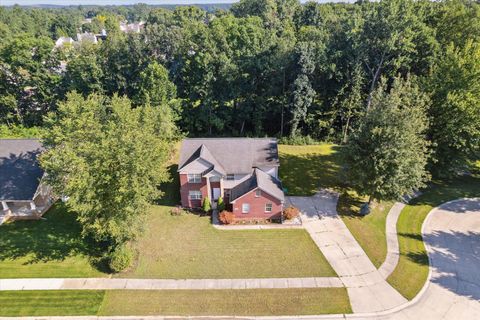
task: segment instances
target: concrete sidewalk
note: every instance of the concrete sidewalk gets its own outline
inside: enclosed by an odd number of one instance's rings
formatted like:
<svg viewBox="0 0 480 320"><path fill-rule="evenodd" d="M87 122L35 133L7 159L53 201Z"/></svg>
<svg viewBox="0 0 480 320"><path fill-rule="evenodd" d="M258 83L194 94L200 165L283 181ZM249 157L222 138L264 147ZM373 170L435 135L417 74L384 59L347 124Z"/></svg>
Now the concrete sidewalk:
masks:
<svg viewBox="0 0 480 320"><path fill-rule="evenodd" d="M318 288L343 287L342 281L336 277L313 277L309 278L263 278L241 279L137 279L105 278L74 278L62 279L56 278L48 279L44 278L38 279L0 279L0 290L94 290L117 290L121 289L142 290L204 290L255 289L296 288Z"/></svg>
<svg viewBox="0 0 480 320"><path fill-rule="evenodd" d="M337 214L336 207L338 200L338 193L331 191L324 190L312 197L289 197L288 202L302 210L302 220L305 228L347 288L352 308L355 313L367 313L383 311L397 307L408 301L384 280L385 279L372 263L364 251L352 235L342 220Z"/></svg>

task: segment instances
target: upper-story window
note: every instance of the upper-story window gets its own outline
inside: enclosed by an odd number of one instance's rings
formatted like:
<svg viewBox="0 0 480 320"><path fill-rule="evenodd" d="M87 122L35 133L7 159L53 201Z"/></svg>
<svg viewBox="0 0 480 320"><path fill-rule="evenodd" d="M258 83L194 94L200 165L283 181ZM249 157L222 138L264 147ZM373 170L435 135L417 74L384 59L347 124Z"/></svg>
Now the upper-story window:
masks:
<svg viewBox="0 0 480 320"><path fill-rule="evenodd" d="M189 183L201 183L201 174L187 174L188 182Z"/></svg>
<svg viewBox="0 0 480 320"><path fill-rule="evenodd" d="M260 197L261 195L261 190L259 189L258 188L255 192L255 197Z"/></svg>
<svg viewBox="0 0 480 320"><path fill-rule="evenodd" d="M227 180L231 181L234 180L235 180L235 175L233 174L227 174L226 179Z"/></svg>

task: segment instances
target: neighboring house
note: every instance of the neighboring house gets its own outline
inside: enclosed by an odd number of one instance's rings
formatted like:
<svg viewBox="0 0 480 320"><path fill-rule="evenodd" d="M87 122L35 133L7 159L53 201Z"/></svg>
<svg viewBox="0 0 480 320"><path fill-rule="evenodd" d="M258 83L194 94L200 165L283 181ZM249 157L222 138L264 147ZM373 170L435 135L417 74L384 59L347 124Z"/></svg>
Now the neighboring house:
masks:
<svg viewBox="0 0 480 320"><path fill-rule="evenodd" d="M49 209L53 202L53 199L50 187L42 183L44 173L39 165L37 157L44 150L39 140L35 139L0 139L0 200L1 204L0 219L0 224L9 219L17 220L20 219L38 219Z"/></svg>
<svg viewBox="0 0 480 320"><path fill-rule="evenodd" d="M62 48L66 45L71 46L74 44L74 40L70 37L61 37L57 39L55 43L55 48Z"/></svg>
<svg viewBox="0 0 480 320"><path fill-rule="evenodd" d="M86 41L90 42L94 44L97 44L98 40L96 35L92 33L85 32L83 33L77 33L77 41L80 43Z"/></svg>
<svg viewBox="0 0 480 320"><path fill-rule="evenodd" d="M203 200L207 197L215 203L219 197L223 198L228 210L232 211L238 219L281 219L284 201L284 193L278 177L279 160L277 143L276 139L266 138L203 138L201 139L185 139L182 144L178 171L180 176L180 189L182 206L191 208L200 207Z"/></svg>
<svg viewBox="0 0 480 320"><path fill-rule="evenodd" d="M143 28L144 28L145 22L143 21L128 24L127 21L123 21L125 22L120 22L120 29L122 32L129 33L140 33Z"/></svg>

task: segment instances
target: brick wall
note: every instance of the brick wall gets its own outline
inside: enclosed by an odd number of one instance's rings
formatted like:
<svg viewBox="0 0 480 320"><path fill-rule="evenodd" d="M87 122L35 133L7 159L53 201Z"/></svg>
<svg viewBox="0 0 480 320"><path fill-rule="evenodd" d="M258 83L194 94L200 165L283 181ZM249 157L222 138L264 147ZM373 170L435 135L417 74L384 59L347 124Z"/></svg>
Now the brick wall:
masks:
<svg viewBox="0 0 480 320"><path fill-rule="evenodd" d="M208 196L207 186L207 182L206 178L202 178L201 183L188 183L187 174L180 174L180 185L181 203L183 207L195 208L196 207L201 207L202 201L204 198ZM200 190L202 194L202 200L189 200L189 190Z"/></svg>
<svg viewBox="0 0 480 320"><path fill-rule="evenodd" d="M262 191L260 197L255 196L255 189L241 197L236 200L232 205L232 211L237 219L280 219L283 208L281 201ZM250 204L250 212L247 214L242 213L242 205L245 203ZM272 203L272 211L268 213L265 212L265 204Z"/></svg>

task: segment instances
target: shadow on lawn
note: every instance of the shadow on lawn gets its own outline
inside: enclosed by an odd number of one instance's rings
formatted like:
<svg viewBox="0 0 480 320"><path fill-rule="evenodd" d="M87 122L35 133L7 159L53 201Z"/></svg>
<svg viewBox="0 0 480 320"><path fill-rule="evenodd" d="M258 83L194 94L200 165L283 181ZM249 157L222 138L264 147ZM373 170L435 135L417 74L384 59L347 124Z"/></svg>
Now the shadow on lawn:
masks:
<svg viewBox="0 0 480 320"><path fill-rule="evenodd" d="M71 256L80 255L88 257L94 267L101 271L105 272L105 265L99 260L103 249L91 241L83 239L81 235L81 226L76 220L75 214L67 212L66 206L61 203L56 203L44 216L45 219L32 221L18 221L2 225L0 231L0 261L24 258L28 259L25 264L32 264L42 262L57 261L61 261Z"/></svg>
<svg viewBox="0 0 480 320"><path fill-rule="evenodd" d="M168 171L170 176L170 181L165 183L161 184L159 188L163 194L160 198L155 201L155 204L160 205L171 206L175 206L180 204L180 186L179 175L177 171L179 165L173 164L168 167Z"/></svg>
<svg viewBox="0 0 480 320"><path fill-rule="evenodd" d="M336 188L343 183L341 168L342 159L341 146L332 146L332 152L328 154L308 153L295 154L284 152L280 152L280 176L283 185L288 191L288 195L309 196L313 195L317 192L319 188Z"/></svg>

